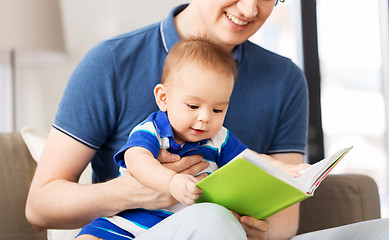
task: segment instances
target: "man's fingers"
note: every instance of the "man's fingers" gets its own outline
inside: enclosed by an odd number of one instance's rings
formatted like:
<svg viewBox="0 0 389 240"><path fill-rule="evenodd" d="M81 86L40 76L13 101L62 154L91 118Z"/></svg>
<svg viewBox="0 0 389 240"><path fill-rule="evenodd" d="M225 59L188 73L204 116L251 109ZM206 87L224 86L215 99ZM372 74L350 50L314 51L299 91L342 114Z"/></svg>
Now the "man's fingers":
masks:
<svg viewBox="0 0 389 240"><path fill-rule="evenodd" d="M159 152L159 154L157 160L161 162L162 163L169 163L176 162L181 159L180 158L178 155L174 154L171 153L164 149L161 149Z"/></svg>
<svg viewBox="0 0 389 240"><path fill-rule="evenodd" d="M267 239L267 233L269 229L269 225L267 221L265 220L260 220L256 219L253 217L246 216L242 216L240 220L241 223L247 235L247 239L250 240L263 240Z"/></svg>
<svg viewBox="0 0 389 240"><path fill-rule="evenodd" d="M241 215L240 215L235 212L231 210L229 211L234 215L236 219L240 222Z"/></svg>
<svg viewBox="0 0 389 240"><path fill-rule="evenodd" d="M203 165L203 163L199 163L202 161L202 156L198 155L193 155L191 156L184 157L179 160L179 161L167 163L163 163L164 166L178 173L189 174L193 176L193 175L199 173L202 169L201 168ZM196 173L197 169L201 169L197 172Z"/></svg>
<svg viewBox="0 0 389 240"><path fill-rule="evenodd" d="M203 157L201 155L197 155L187 156L182 158L178 160L176 160L177 155L171 154L169 153L165 150L161 150L159 154L158 159L163 165L165 167L178 173L191 175L195 176L205 169L210 165L207 161L203 161ZM205 177L207 175L203 175L197 178L200 180Z"/></svg>
<svg viewBox="0 0 389 240"><path fill-rule="evenodd" d="M202 161L202 157L200 161L199 161L187 168L182 170L181 173L185 174L189 174L190 175L195 176L199 173L205 169L209 166L209 162L205 161Z"/></svg>
<svg viewBox="0 0 389 240"><path fill-rule="evenodd" d="M263 232L267 232L269 228L269 225L267 221L265 220L260 220L253 218L255 217L246 216L242 216L240 220L241 223L255 229Z"/></svg>
<svg viewBox="0 0 389 240"><path fill-rule="evenodd" d="M199 182L201 180L208 176L208 173L203 173L195 177Z"/></svg>

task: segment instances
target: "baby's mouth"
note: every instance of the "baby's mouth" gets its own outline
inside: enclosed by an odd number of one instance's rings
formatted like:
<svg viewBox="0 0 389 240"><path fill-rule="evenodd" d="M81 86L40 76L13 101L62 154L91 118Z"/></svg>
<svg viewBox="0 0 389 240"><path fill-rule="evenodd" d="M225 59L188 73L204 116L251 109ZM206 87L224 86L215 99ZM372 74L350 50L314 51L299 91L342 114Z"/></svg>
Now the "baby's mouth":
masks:
<svg viewBox="0 0 389 240"><path fill-rule="evenodd" d="M204 130L192 128L192 130L195 134L199 134L199 135L204 133L206 131Z"/></svg>

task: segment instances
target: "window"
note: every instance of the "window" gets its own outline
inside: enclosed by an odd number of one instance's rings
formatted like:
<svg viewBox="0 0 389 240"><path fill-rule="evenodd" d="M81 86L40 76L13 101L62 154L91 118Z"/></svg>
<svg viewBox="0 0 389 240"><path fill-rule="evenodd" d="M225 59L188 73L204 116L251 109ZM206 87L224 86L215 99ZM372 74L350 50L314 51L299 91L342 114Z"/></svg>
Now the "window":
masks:
<svg viewBox="0 0 389 240"><path fill-rule="evenodd" d="M380 19L385 12L380 12L380 0L374 0L367 2L363 0L318 0L317 4L319 53L322 84L322 115L325 150L327 154L342 146L354 145L354 149L350 153L347 160L334 170L339 173L357 173L366 174L374 178L379 187L381 199L383 217L389 217L388 186L388 161L386 137L386 115L385 106L389 103L382 90L384 86L384 79L382 74L383 64L382 38L385 33L381 31Z"/></svg>
<svg viewBox="0 0 389 240"><path fill-rule="evenodd" d="M318 43L321 77L321 98L325 156L340 148L353 145L354 149L349 153L347 158L334 169L334 173L357 173L370 175L377 183L380 191L382 217L389 217L389 185L388 146L387 119L389 107L389 86L389 82L388 29L388 6L387 0L374 0L367 2L363 0L317 0ZM276 6L272 15L265 24L250 40L270 50L290 58L303 69L300 1L287 1Z"/></svg>
<svg viewBox="0 0 389 240"><path fill-rule="evenodd" d="M272 14L259 31L250 38L251 41L269 50L292 59L300 68L303 68L302 44L301 31L301 23L300 6L299 1L286 1L282 3L279 3L274 9Z"/></svg>

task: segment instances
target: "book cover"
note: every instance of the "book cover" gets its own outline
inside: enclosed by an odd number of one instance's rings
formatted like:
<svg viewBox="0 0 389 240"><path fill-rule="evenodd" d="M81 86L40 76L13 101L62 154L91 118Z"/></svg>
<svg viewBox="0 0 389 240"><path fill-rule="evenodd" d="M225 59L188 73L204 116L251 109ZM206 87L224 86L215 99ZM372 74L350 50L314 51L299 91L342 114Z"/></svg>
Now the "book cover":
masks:
<svg viewBox="0 0 389 240"><path fill-rule="evenodd" d="M195 203L206 202L211 202L219 204L242 215L247 215L255 217L258 219L265 219L278 212L313 195L314 190L318 187L320 183L340 160L352 147L340 150L330 157L310 166L299 178L293 178L277 167L250 150L246 150L230 162L199 182L197 186L204 191L201 196Z"/></svg>

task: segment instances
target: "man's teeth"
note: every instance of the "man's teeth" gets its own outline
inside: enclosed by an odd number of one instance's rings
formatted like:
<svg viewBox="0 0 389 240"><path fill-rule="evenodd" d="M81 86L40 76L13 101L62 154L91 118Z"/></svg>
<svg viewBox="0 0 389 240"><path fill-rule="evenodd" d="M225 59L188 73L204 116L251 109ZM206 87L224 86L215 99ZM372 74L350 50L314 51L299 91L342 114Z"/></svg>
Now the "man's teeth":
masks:
<svg viewBox="0 0 389 240"><path fill-rule="evenodd" d="M229 19L236 24L241 26L249 24L247 23L249 22L239 20L239 19L232 15L228 13L226 14Z"/></svg>

